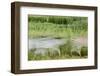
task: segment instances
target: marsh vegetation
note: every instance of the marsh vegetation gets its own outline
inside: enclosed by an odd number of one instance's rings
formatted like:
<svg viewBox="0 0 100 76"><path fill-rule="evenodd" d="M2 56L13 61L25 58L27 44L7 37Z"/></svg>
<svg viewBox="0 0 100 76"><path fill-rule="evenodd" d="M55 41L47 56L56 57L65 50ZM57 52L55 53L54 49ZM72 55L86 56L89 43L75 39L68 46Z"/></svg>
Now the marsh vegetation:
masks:
<svg viewBox="0 0 100 76"><path fill-rule="evenodd" d="M41 16L29 15L28 18L28 26L29 30L28 34L29 38L29 45L28 56L28 60L41 60L64 59L74 59L87 58L88 54L87 37L88 33L87 35L88 27L88 21L87 17L79 17L63 16Z"/></svg>

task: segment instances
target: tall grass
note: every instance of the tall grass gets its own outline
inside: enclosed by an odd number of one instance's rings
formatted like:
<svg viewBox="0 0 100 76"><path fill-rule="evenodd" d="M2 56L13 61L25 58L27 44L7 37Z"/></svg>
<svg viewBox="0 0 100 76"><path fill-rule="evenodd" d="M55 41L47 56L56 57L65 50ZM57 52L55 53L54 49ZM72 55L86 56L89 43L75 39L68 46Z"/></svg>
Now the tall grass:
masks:
<svg viewBox="0 0 100 76"><path fill-rule="evenodd" d="M36 50L33 49L28 52L28 60L46 60L59 59L80 59L87 58L88 50L86 46L84 46L80 47L80 56L79 53L76 51L72 52L71 50L73 49L73 47L72 49L73 43L70 41L72 40L68 40L65 44L59 46L58 48L60 51L60 55L57 53L51 53L50 51L46 53L45 55L39 54L35 54L34 51ZM51 50L51 51L54 50L49 48L46 50ZM74 48L75 49L77 49L77 47Z"/></svg>
<svg viewBox="0 0 100 76"><path fill-rule="evenodd" d="M76 35L86 35L87 27L87 18L85 17L62 17L56 16L58 17L54 16L29 16L28 21L29 21L28 26L29 24L29 38L38 37L44 36L45 38L45 36L56 37L67 37L68 35L69 34L73 36Z"/></svg>
<svg viewBox="0 0 100 76"><path fill-rule="evenodd" d="M29 15L28 21L31 22L31 21L34 22L43 22L41 23L45 22L57 24L65 24L65 26L68 26L66 24L74 24L72 23L77 21L81 23L83 21L87 21L87 17L77 17L65 16L67 17L61 16L35 16Z"/></svg>

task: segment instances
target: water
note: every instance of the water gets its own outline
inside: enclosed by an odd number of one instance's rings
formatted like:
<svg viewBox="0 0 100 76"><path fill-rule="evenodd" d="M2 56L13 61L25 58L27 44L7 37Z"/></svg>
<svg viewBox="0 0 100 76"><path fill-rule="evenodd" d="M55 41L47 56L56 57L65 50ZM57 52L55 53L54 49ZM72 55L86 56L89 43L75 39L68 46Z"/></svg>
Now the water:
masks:
<svg viewBox="0 0 100 76"><path fill-rule="evenodd" d="M37 38L35 39L29 39L29 50L35 48L51 48L61 45L65 43L65 40L64 39L60 39L48 38Z"/></svg>
<svg viewBox="0 0 100 76"><path fill-rule="evenodd" d="M60 51L59 46L65 44L66 43L66 39L62 39L48 38L36 38L32 39L29 39L29 52L30 50L35 48L35 49L34 53L37 54L45 55L49 52L53 54L56 53L60 54ZM78 52L77 48L78 49L79 47L79 49L83 46L87 46L87 39L85 38L75 38L77 39L73 39L71 40L73 44L72 46L72 48L73 46L72 51L76 51ZM50 49L52 50L47 50ZM76 47L76 50L75 49ZM80 53L80 50L79 51Z"/></svg>

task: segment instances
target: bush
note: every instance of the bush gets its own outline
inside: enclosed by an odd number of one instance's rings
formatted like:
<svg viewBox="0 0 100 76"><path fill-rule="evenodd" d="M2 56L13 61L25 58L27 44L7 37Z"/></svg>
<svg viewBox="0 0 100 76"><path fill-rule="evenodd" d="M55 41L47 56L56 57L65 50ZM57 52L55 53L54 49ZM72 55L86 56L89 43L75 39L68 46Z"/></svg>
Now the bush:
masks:
<svg viewBox="0 0 100 76"><path fill-rule="evenodd" d="M88 48L84 46L81 48L81 56L87 56L88 54Z"/></svg>

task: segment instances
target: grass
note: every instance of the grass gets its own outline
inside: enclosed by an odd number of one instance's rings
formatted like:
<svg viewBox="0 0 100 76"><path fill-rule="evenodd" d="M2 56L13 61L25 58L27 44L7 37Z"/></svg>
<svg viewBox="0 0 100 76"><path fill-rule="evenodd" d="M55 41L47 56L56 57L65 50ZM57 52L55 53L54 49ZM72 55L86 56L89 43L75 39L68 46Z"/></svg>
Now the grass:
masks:
<svg viewBox="0 0 100 76"><path fill-rule="evenodd" d="M84 30L74 30L71 28L65 28L63 24L62 25L58 24L48 23L47 22L43 23L37 22L39 23L33 22L29 22L29 38L42 37L58 37L65 38L71 36L71 37L80 36L86 35L87 32Z"/></svg>
<svg viewBox="0 0 100 76"><path fill-rule="evenodd" d="M78 51L73 52L71 56L71 48L72 50L71 46L67 46L67 47L65 46L69 44L68 43L59 47L60 51L60 55L56 53L57 54L51 54L49 51L48 53L44 55L38 54L34 54L34 49L32 49L32 50L28 52L28 57L29 55L28 60L46 60L59 59L80 59L87 58L87 54L88 50L87 52L87 47L81 47L80 53L81 51L81 56L76 52Z"/></svg>
<svg viewBox="0 0 100 76"><path fill-rule="evenodd" d="M40 54L38 55L34 54L35 48L30 50L29 52L28 50L28 60L41 60L56 59L74 59L87 58L87 54L88 56L87 52L88 52L87 48L88 48L87 46L83 46L83 45L79 48L81 48L80 50L81 56L78 56L80 55L76 52L71 53L72 48L73 49L72 45L73 47L73 43L71 39L74 38L82 36L80 37L82 37L86 36L84 37L87 37L87 31L88 27L87 29L88 24L87 21L88 23L87 17L73 17L69 16L65 17L59 16L37 16L29 15L28 20L29 29L28 36L29 34L29 39L37 38L50 37L57 39L66 39L66 43L62 45L61 44L58 48L60 51L60 55L56 54L58 53L54 54L49 53L51 52L46 53L46 55L42 55ZM48 50L53 50L49 48L48 48ZM74 48L74 49L78 49L76 48L78 47Z"/></svg>
<svg viewBox="0 0 100 76"><path fill-rule="evenodd" d="M30 15L32 16L29 15L29 20L28 18L29 24L28 22L29 28L29 38L40 37L48 37L46 36L53 37L69 37L67 36L71 35L71 37L82 35L82 36L84 35L88 35L86 34L87 32L87 18L85 17L66 17L52 16L34 16Z"/></svg>

